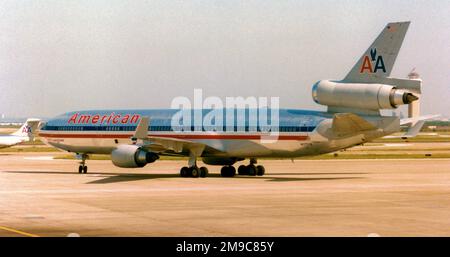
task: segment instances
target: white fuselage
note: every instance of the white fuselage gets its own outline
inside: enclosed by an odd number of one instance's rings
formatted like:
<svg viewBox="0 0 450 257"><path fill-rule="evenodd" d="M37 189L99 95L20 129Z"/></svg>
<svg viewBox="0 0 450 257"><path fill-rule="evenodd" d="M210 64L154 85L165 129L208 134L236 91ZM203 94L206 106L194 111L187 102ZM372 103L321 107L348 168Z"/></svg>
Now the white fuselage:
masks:
<svg viewBox="0 0 450 257"><path fill-rule="evenodd" d="M226 131L218 132L198 131L176 132L172 131L165 126L156 126L160 124L167 124L171 111L136 111L140 115L147 115L161 119L154 118L148 134L149 142L153 137L178 141L198 143L207 146L202 156L215 157L265 157L290 158L308 155L314 155L331 152L363 143L394 132L389 130L377 129L339 137L330 136L328 131L332 125L332 114L318 112L314 113L296 110L283 110L280 123L280 130L276 140L267 142L262 140L266 134L256 131ZM109 154L120 145L133 144L132 138L136 125L124 124L91 124L86 121L81 124L71 124L70 118L73 113L68 113L49 121L38 134L44 142L50 145L63 150L76 153L86 153ZM382 127L386 121L393 122L391 117L374 117L372 122ZM88 113L97 113L100 111L92 111ZM182 155L187 155L190 153L178 153ZM167 152L161 152L163 156Z"/></svg>
<svg viewBox="0 0 450 257"><path fill-rule="evenodd" d="M0 148L4 148L9 147L14 145L19 144L23 142L28 141L28 137L19 136L9 135L4 135L0 136Z"/></svg>

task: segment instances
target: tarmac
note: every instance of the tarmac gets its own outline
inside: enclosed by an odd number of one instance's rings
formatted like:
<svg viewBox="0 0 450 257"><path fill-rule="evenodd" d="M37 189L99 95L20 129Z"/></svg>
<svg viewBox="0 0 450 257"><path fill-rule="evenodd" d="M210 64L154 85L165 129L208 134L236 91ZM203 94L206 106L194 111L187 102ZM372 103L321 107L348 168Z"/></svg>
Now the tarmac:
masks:
<svg viewBox="0 0 450 257"><path fill-rule="evenodd" d="M222 178L219 174L220 167L208 166L211 175L206 178L183 178L178 175L179 168L187 164L183 161L158 161L141 169L123 169L115 167L110 161L88 160L89 174L78 174L77 160L53 160L55 153L0 153L0 236L243 236L450 236L450 159L322 160L262 160L258 163L266 166L266 175L262 177L238 176L231 178Z"/></svg>

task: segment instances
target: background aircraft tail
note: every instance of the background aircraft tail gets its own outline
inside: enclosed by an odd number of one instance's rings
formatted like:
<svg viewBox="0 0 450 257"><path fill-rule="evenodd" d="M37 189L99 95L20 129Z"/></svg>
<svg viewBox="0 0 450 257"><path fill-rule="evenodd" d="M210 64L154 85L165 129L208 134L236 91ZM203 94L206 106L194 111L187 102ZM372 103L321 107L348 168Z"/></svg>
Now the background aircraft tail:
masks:
<svg viewBox="0 0 450 257"><path fill-rule="evenodd" d="M34 140L34 137L37 129L41 120L39 119L30 118L22 125L20 129L13 133L12 134L12 135L17 136L28 137L30 141Z"/></svg>
<svg viewBox="0 0 450 257"><path fill-rule="evenodd" d="M379 83L383 81L383 78L389 77L403 41L406 33L409 26L410 22L396 22L387 24L379 35L357 62L351 70L342 81L352 83Z"/></svg>

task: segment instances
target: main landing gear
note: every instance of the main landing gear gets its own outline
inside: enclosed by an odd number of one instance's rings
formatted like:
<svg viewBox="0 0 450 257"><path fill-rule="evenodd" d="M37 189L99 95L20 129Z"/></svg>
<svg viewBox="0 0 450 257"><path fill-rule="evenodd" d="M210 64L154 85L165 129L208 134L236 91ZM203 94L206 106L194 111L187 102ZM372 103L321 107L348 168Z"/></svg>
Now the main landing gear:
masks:
<svg viewBox="0 0 450 257"><path fill-rule="evenodd" d="M181 177L192 177L196 178L201 177L203 178L207 176L209 172L207 168L205 167L198 167L196 162L196 158L200 155L199 153L191 152L190 157L188 162L188 166L183 167L180 169L180 173Z"/></svg>
<svg viewBox="0 0 450 257"><path fill-rule="evenodd" d="M195 160L191 160L189 163L193 166L185 166L180 169L180 173L181 177L195 177L193 178L202 177L206 177L208 174L208 169L205 167L198 167ZM254 165L258 162L256 159L252 158L249 165L243 165L239 166L237 173L240 175L258 176L262 176L265 174L265 170L264 166L260 165ZM236 170L234 166L230 165L222 166L220 173L222 177L234 177L236 174Z"/></svg>
<svg viewBox="0 0 450 257"><path fill-rule="evenodd" d="M265 170L264 166L260 165L255 165L257 160L252 158L249 165L240 165L237 172L240 175L258 176L262 176L265 174ZM236 174L236 170L233 166L229 165L230 166L226 166L222 167L221 172L221 176L224 177L234 177Z"/></svg>
<svg viewBox="0 0 450 257"><path fill-rule="evenodd" d="M203 178L207 176L208 174L209 173L207 168L205 167L200 167L200 168L195 165L196 166L189 167L185 166L180 169L180 173L181 177L195 177L193 178L203 177Z"/></svg>
<svg viewBox="0 0 450 257"><path fill-rule="evenodd" d="M248 165L240 165L238 169L238 174L241 175L246 175L253 176L257 175L258 176L262 176L265 174L265 170L264 166L260 165L255 165L257 162L257 160L252 158L251 160L250 158L250 164Z"/></svg>
<svg viewBox="0 0 450 257"><path fill-rule="evenodd" d="M224 177L234 177L236 173L236 170L234 166L228 165L227 166L223 166L221 169L221 176Z"/></svg>
<svg viewBox="0 0 450 257"><path fill-rule="evenodd" d="M78 173L82 174L83 173L87 173L88 169L87 165L86 164L86 160L88 156L87 154L81 154L81 159L80 164L78 169Z"/></svg>

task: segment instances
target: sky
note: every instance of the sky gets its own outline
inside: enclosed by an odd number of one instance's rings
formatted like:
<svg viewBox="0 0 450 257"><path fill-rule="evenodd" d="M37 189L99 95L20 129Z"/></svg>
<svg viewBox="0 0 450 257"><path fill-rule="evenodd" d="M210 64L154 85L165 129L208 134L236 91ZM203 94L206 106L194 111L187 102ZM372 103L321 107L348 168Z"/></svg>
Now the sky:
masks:
<svg viewBox="0 0 450 257"><path fill-rule="evenodd" d="M0 5L0 113L7 117L49 117L73 110L102 109L169 108L173 98L179 96L193 98L194 88L202 88L204 97L217 95L223 99L228 96L280 96L280 107L304 109L325 110L323 106L315 104L311 97L311 87L319 79L342 79L387 23L393 21L412 21L391 76L404 78L414 66L423 80L423 94L421 98L421 114L450 114L450 1L441 0L413 1L329 1L305 0L237 1L233 0L173 1L169 0L141 1L136 0L40 1L1 0Z"/></svg>

